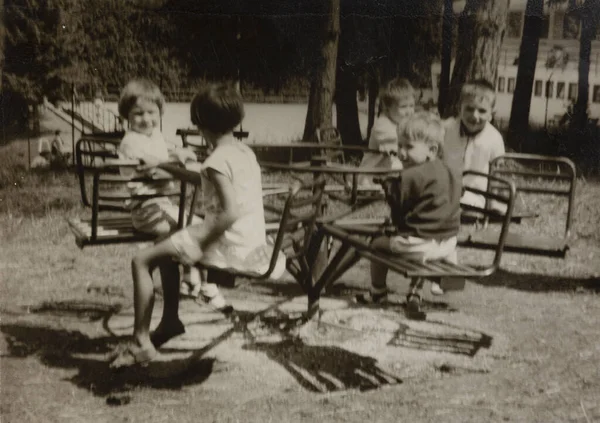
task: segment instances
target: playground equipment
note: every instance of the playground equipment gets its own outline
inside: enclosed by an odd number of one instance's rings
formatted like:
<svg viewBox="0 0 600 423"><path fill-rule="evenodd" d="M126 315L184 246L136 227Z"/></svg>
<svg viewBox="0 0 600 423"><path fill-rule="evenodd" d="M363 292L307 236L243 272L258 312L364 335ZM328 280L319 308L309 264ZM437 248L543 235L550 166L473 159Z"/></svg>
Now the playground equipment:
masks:
<svg viewBox="0 0 600 423"><path fill-rule="evenodd" d="M461 278L463 283L457 285L461 288L464 286L464 278L473 278L489 276L499 268L507 237L514 204L515 188L513 183L494 176L472 171L468 171L464 173L485 177L504 188L503 192L499 194L467 187L465 189L505 205L507 211L503 216L498 241L494 246L495 253L492 262L482 267L481 263L468 264L463 262L459 264L441 260L436 260L425 262L413 260L373 249L370 244L370 240L379 235L394 235L397 231L386 223L366 225L360 222L340 221L325 217L319 223L321 236L328 236L340 242L340 247L330 261L317 284L315 290L323 289L341 276L361 258L382 264L392 270L412 279L411 290L407 297L407 308L410 313L410 317L425 318L425 314L420 310L421 298L420 291L425 279L434 278L441 278L442 282L451 278ZM458 246L466 248L479 248L483 247L471 239L478 234L477 227L472 227L466 232L462 232L458 238ZM463 211L475 212L484 218L494 212L489 209L463 205Z"/></svg>
<svg viewBox="0 0 600 423"><path fill-rule="evenodd" d="M569 248L570 232L572 224L576 182L576 172L574 162L564 157L552 157L530 154L508 153L492 161L490 168L491 174L510 180L516 185L518 204L526 208L515 211L505 245L505 251L527 254L564 258ZM472 241L484 248L498 244L498 230L492 223L503 217L490 215L485 222L486 230L479 231ZM564 229L545 227L548 225L539 225L535 232L526 232L520 224L532 220L545 218L550 213L564 216ZM555 200L566 199L566 210L560 210L560 206ZM488 185L490 190L499 190L506 189L497 186L492 182ZM536 196L538 201L533 211L527 200L535 200ZM538 203L542 197L545 201L543 207ZM545 208L545 213L541 213L540 208Z"/></svg>
<svg viewBox="0 0 600 423"><path fill-rule="evenodd" d="M357 183L359 175L366 174L378 177L390 176L399 173L391 170L360 168L344 161L347 153L359 155L369 149L321 143L251 144L263 171L263 190L268 233L278 234L286 207L272 204L282 200L290 183L299 183L302 191L322 191L312 205L319 208L316 227L304 232L311 234L298 245L303 253L290 258L296 260L293 274L309 297L309 314L314 314L322 291L330 286L362 257L389 265L390 269L417 280L412 289L419 290L424 278L442 277L462 287L465 278L488 276L498 269L503 251L565 258L572 219L576 177L573 164L566 158L550 158L536 155L508 154L492 162L490 175L483 175L490 181L486 192L474 191L489 200L504 203L506 212L501 214L487 207L481 209L465 206L464 212L471 220L475 212L476 226L463 225L459 239L460 248L494 249L494 258L489 266L441 263L417 264L388 257L370 250L369 241L373 236L391 231L386 225L387 209L383 202L384 196L380 186L362 186ZM119 175L118 166L137 166L137 162L116 160L116 150L119 140L114 135L84 135L77 145L76 157L83 203L91 208L91 217L71 219L69 223L80 247L113 243L152 241L152 237L132 229L130 216L123 203L132 196L116 189L129 181ZM527 234L520 227L523 223L544 216L537 210L515 210L517 201L522 195L547 195L568 198L564 236ZM199 184L199 175L165 163L163 167L181 183L171 195L178 198L180 206L179 227L184 227L186 208L192 210ZM204 142L193 142L189 137L197 137L199 133L180 129L179 134L186 145L197 149L200 157L208 151ZM411 302L418 315L420 298L416 292ZM241 275L256 279L269 277L269 272L263 274ZM191 182L194 186L191 204L186 188ZM288 219L297 218L295 207L290 206ZM297 193L285 198L295 203ZM282 241L279 251L291 247ZM542 180L548 180L549 186L539 186Z"/></svg>

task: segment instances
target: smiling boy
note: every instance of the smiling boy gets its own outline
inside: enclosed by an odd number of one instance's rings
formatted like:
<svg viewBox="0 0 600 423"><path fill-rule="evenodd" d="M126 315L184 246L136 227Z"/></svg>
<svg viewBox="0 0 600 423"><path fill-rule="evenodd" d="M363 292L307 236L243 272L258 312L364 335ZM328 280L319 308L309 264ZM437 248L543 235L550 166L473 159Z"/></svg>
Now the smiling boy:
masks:
<svg viewBox="0 0 600 423"><path fill-rule="evenodd" d="M459 116L445 121L446 130L444 142L445 148L445 160L451 168L461 172L467 170L489 173L491 161L505 153L505 148L502 136L496 128L490 123L492 119L495 105L495 90L493 85L485 80L480 79L465 83L461 91ZM471 175L463 177L463 185L486 191L487 187L487 178ZM461 203L481 207L485 207L485 197L467 191L461 199Z"/></svg>

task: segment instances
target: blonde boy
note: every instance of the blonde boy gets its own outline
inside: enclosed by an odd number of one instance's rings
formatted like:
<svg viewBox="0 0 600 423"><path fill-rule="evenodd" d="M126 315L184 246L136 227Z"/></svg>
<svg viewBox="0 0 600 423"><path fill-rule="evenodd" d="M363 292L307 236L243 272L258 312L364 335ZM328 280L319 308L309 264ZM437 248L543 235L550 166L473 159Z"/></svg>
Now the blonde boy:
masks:
<svg viewBox="0 0 600 423"><path fill-rule="evenodd" d="M460 176L442 160L444 153L444 129L439 117L429 112L419 112L406 120L398 129L399 147L399 156L405 168L398 177L386 179L383 183L386 200L391 210L391 219L397 231L396 235L375 238L372 242L373 248L417 261L444 259L455 263L457 238L460 222L460 209L459 202L461 191ZM384 303L388 295L386 283L388 268L378 263L371 262L371 278L372 286L368 294L358 296L357 301L361 303ZM418 291L422 282L416 279L410 285ZM438 284L434 282L431 290L440 289ZM418 292L411 292L411 296L420 297Z"/></svg>
<svg viewBox="0 0 600 423"><path fill-rule="evenodd" d="M458 118L452 118L446 121L445 146L446 161L450 167L460 172L467 170L489 173L491 161L505 153L505 148L502 136L499 132L490 122L493 116L495 104L495 90L493 85L485 80L480 79L465 83L461 91L459 114ZM483 190L487 190L487 178L469 175L463 178L463 185ZM461 199L461 203L481 207L485 207L485 197L467 191Z"/></svg>

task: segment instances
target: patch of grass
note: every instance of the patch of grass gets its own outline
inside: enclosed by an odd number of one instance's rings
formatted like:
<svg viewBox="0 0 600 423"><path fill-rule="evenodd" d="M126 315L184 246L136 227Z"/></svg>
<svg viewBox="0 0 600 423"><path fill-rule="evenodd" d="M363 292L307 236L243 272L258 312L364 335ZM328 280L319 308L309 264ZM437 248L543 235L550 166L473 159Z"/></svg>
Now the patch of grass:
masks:
<svg viewBox="0 0 600 423"><path fill-rule="evenodd" d="M27 148L24 142L14 142L0 148L1 155L5 158L0 169L0 213L10 214L14 216L31 216L42 217L52 210L67 211L79 207L80 201L77 189L77 182L75 174L69 169L61 168L37 169L28 170L26 155L22 152Z"/></svg>

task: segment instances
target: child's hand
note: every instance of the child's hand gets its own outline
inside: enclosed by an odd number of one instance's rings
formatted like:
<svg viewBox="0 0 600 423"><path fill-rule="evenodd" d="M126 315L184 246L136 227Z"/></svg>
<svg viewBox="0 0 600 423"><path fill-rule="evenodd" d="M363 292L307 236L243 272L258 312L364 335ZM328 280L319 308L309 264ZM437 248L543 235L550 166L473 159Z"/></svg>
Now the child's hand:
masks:
<svg viewBox="0 0 600 423"><path fill-rule="evenodd" d="M136 170L140 172L149 172L151 169L156 168L157 165L158 167L159 161L153 158L148 158L146 159L140 160L141 164L138 166Z"/></svg>
<svg viewBox="0 0 600 423"><path fill-rule="evenodd" d="M174 150L171 153L171 157L175 160L179 161L180 163L185 164L189 162L197 162L197 158L195 153L191 149L187 148L182 148Z"/></svg>
<svg viewBox="0 0 600 423"><path fill-rule="evenodd" d="M387 143L385 144L380 144L378 148L380 152L389 156L397 156L398 152L398 146L394 143Z"/></svg>

